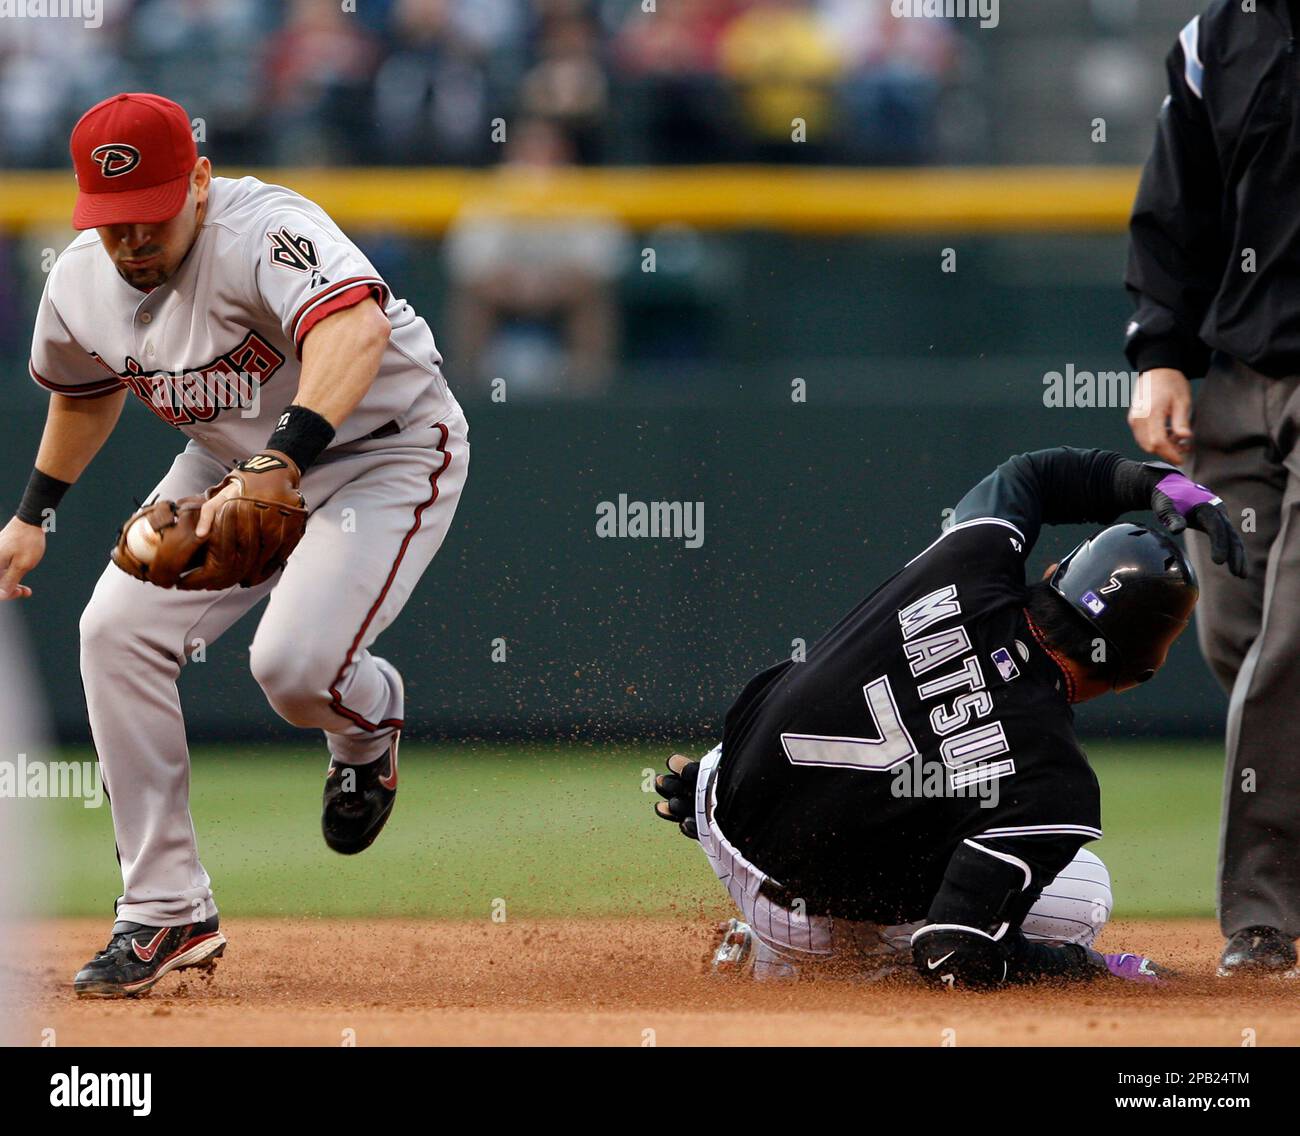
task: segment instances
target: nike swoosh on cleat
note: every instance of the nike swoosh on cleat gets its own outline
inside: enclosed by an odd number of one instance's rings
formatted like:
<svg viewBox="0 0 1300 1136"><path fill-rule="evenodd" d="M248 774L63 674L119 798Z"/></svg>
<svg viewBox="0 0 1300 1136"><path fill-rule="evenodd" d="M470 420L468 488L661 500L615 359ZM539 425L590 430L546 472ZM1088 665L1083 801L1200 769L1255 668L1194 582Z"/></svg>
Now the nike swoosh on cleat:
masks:
<svg viewBox="0 0 1300 1136"><path fill-rule="evenodd" d="M132 948L134 953L140 961L147 963L152 961L157 950L168 932L169 928L164 927L159 929L157 933L146 947L141 947L139 940L132 940Z"/></svg>
<svg viewBox="0 0 1300 1136"><path fill-rule="evenodd" d="M933 970L941 965L955 954L954 950L941 958L936 960L928 960L927 965L928 969Z"/></svg>
<svg viewBox="0 0 1300 1136"><path fill-rule="evenodd" d="M378 779L379 784L389 791L395 791L398 783L398 745L396 739L390 749L390 774L386 777L381 775Z"/></svg>

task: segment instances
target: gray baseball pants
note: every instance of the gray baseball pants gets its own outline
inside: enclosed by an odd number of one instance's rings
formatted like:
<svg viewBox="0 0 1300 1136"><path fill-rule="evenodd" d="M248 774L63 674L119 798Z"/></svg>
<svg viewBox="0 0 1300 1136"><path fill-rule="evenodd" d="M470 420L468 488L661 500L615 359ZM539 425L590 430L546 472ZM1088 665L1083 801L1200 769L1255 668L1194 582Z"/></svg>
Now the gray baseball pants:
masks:
<svg viewBox="0 0 1300 1136"><path fill-rule="evenodd" d="M383 754L404 716L402 684L395 667L368 651L375 638L396 618L447 534L466 478L469 452L466 421L458 406L440 422L417 422L394 435L329 450L305 475L301 487L310 512L305 536L281 573L259 587L218 592L166 590L135 579L109 563L81 619L81 668L92 732L111 806L123 884L117 918L158 927L201 921L217 913L208 874L200 861L189 806L189 754L177 682L178 674L253 606L270 595L249 648L251 671L277 714L296 726L323 730L332 757L343 764L363 764ZM229 472L216 458L191 441L153 493L170 500L202 492Z"/></svg>
<svg viewBox="0 0 1300 1136"><path fill-rule="evenodd" d="M1254 925L1272 926L1300 938L1300 675L1300 377L1270 379L1237 362L1218 358L1199 386L1193 414L1194 446L1190 474L1219 494L1242 536L1248 556L1248 577L1240 580L1210 560L1208 540L1189 532L1187 544L1202 587L1195 621L1202 653L1229 696L1219 874L1218 916L1225 936Z"/></svg>

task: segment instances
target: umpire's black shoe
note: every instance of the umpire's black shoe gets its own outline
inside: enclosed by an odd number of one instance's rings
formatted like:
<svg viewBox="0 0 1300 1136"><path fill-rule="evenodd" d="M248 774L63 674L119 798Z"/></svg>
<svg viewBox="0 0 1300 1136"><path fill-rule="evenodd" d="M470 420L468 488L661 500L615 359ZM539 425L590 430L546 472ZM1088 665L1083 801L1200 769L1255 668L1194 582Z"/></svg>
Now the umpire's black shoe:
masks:
<svg viewBox="0 0 1300 1136"><path fill-rule="evenodd" d="M1235 933L1228 941L1223 952L1217 973L1221 978L1239 974L1268 975L1293 970L1297 964L1297 953L1293 941L1276 928L1265 926L1254 926Z"/></svg>
<svg viewBox="0 0 1300 1136"><path fill-rule="evenodd" d="M158 927L123 921L114 924L108 945L83 967L74 977L74 991L78 996L125 997L146 994L166 973L195 966L210 970L224 951L227 941L219 929L219 918L214 916L204 922L168 927Z"/></svg>
<svg viewBox="0 0 1300 1136"><path fill-rule="evenodd" d="M394 735L387 752L378 759L365 765L344 765L332 760L327 773L323 797L322 830L326 844L336 852L347 855L359 853L370 846L382 830L395 804L398 776L398 758L399 732Z"/></svg>

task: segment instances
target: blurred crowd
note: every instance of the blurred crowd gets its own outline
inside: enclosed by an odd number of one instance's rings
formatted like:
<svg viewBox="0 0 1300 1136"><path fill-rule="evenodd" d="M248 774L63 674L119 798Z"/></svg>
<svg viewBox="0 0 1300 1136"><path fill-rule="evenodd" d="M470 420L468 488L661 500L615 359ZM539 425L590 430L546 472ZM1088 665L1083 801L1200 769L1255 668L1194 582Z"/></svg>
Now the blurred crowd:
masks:
<svg viewBox="0 0 1300 1136"><path fill-rule="evenodd" d="M120 90L154 90L177 100L196 118L201 148L223 171L238 165L499 165L506 174L543 179L551 170L578 165L734 162L913 163L933 158L936 108L958 58L957 32L945 20L894 19L889 0L101 0L102 26L92 29L70 19L0 19L0 168L66 168L70 127L88 106ZM725 257L701 254L698 234L655 233L663 257L652 289L642 288L633 235L615 218L591 214L543 223L476 202L454 220L442 245L438 331L461 389L485 392L507 375L513 395L593 397L608 389L631 355L680 363L708 354ZM394 234L368 250L383 270L410 281L419 258L415 244ZM16 305L0 271L0 312ZM657 330L638 345L635 328L645 323ZM0 268L15 248L0 241ZM19 325L2 320L0 349L8 331Z"/></svg>
<svg viewBox="0 0 1300 1136"><path fill-rule="evenodd" d="M893 19L888 0L101 0L103 26L91 29L69 19L5 19L0 40L0 167L50 167L65 164L67 134L82 109L118 90L156 90L176 99L204 121L205 151L226 163L487 165L501 160L492 125L523 117L544 121L562 132L579 164L780 161L899 163L924 161L931 152L935 109L957 54L954 30L942 19Z"/></svg>

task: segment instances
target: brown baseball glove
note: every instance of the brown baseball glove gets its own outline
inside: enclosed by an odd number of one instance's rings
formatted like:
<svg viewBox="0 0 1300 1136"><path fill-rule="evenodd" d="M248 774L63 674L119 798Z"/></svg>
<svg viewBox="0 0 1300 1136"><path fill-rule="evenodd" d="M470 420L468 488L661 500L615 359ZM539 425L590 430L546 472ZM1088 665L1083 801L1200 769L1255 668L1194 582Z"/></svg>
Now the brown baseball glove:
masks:
<svg viewBox="0 0 1300 1136"><path fill-rule="evenodd" d="M304 535L308 514L299 488L300 474L293 460L276 451L264 451L246 460L206 494L174 501L157 501L137 511L123 527L111 557L114 563L130 575L161 587L188 590L222 590L238 585L249 588L265 581L281 568ZM195 533L203 503L234 483L239 485L240 495L220 503L206 538L200 540Z"/></svg>

